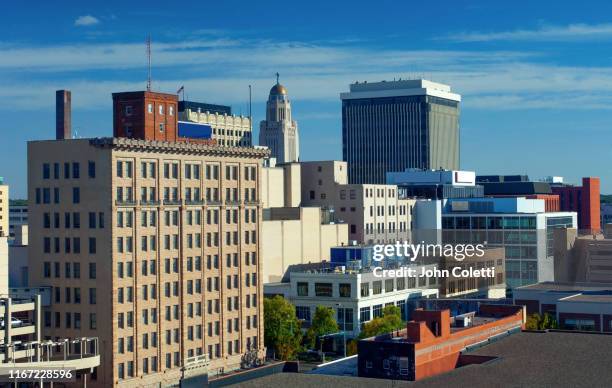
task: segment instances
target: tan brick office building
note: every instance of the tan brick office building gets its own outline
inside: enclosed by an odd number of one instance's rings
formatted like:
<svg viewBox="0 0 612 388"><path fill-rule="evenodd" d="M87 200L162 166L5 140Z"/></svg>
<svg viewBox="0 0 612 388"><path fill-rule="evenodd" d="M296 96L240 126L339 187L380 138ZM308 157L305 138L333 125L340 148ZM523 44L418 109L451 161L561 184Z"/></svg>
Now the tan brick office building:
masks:
<svg viewBox="0 0 612 388"><path fill-rule="evenodd" d="M176 384L184 374L208 371L213 375L223 368L227 371L240 365L245 353L263 350L263 313L260 250L261 209L258 182L261 160L269 151L260 149L220 147L182 142L165 142L119 138L32 141L28 145L28 171L30 223L30 277L33 284L52 287L52 304L43 314L44 334L52 338L98 336L100 341L101 365L89 381L90 386Z"/></svg>

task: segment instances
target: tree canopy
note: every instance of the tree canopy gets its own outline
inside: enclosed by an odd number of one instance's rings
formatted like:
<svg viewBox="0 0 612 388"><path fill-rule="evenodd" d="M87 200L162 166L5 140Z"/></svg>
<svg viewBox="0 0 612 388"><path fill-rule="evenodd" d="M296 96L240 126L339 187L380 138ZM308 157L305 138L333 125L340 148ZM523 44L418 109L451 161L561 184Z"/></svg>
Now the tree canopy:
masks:
<svg viewBox="0 0 612 388"><path fill-rule="evenodd" d="M404 323L401 318L401 311L399 307L395 306L386 306L383 311L383 315L363 324L359 337L362 338L366 338L391 332L404 327Z"/></svg>
<svg viewBox="0 0 612 388"><path fill-rule="evenodd" d="M293 359L300 348L302 337L300 322L297 318L295 308L291 303L282 297L278 295L272 298L268 298L264 299L264 342L267 347L274 350L275 353L280 359L285 360Z"/></svg>
<svg viewBox="0 0 612 388"><path fill-rule="evenodd" d="M316 345L317 338L323 335L339 332L338 324L334 318L334 311L332 308L323 306L317 306L316 310L312 319L311 327L308 330L306 336L306 343L310 348L314 348Z"/></svg>
<svg viewBox="0 0 612 388"><path fill-rule="evenodd" d="M528 317L525 326L526 330L537 330L556 329L558 328L558 324L555 318L551 314L547 313L542 315L535 313Z"/></svg>

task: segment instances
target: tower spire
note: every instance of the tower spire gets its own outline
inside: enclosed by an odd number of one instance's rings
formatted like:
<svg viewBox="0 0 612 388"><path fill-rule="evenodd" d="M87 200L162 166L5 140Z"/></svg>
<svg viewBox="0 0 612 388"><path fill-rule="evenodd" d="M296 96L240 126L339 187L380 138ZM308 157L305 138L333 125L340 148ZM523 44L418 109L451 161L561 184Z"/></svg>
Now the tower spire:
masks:
<svg viewBox="0 0 612 388"><path fill-rule="evenodd" d="M276 84L279 84L279 74L280 73L276 72Z"/></svg>

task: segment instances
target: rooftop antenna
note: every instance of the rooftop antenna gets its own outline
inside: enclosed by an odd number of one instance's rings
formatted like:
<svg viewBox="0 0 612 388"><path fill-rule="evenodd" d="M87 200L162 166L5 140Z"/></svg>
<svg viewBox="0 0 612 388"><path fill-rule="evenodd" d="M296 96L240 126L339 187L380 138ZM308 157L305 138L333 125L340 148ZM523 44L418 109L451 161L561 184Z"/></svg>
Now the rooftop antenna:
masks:
<svg viewBox="0 0 612 388"><path fill-rule="evenodd" d="M150 35L147 36L146 45L146 50L148 66L147 85L147 91L151 91L151 39Z"/></svg>

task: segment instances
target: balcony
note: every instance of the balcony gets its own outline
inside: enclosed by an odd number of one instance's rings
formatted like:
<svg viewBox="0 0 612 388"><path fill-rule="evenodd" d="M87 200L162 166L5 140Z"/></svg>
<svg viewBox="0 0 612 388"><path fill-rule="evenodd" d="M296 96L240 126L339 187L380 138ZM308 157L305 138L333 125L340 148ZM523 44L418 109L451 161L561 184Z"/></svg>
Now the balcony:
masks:
<svg viewBox="0 0 612 388"><path fill-rule="evenodd" d="M225 202L226 205L231 206L240 206L241 204L241 200L239 199L233 199L235 200L230 199L226 199Z"/></svg>
<svg viewBox="0 0 612 388"><path fill-rule="evenodd" d="M6 362L5 358L7 354L11 357L11 366L15 368L55 368L80 370L85 371L95 367L99 366L100 362L98 339L94 337L86 337L70 340L34 342L21 342L9 343L8 345L0 344L0 362Z"/></svg>
<svg viewBox="0 0 612 388"><path fill-rule="evenodd" d="M131 207L136 206L136 201L131 199L127 199L125 200L117 200L115 201L115 205L118 206Z"/></svg>
<svg viewBox="0 0 612 388"><path fill-rule="evenodd" d="M169 206L178 206L182 205L182 200L180 199L164 199L163 202L164 205Z"/></svg>
<svg viewBox="0 0 612 388"><path fill-rule="evenodd" d="M207 204L210 206L221 206L223 202L217 199L212 199L214 200L207 200Z"/></svg>
<svg viewBox="0 0 612 388"><path fill-rule="evenodd" d="M204 200L200 199L196 199L192 200L185 200L185 205L188 206L201 206L205 204Z"/></svg>
<svg viewBox="0 0 612 388"><path fill-rule="evenodd" d="M160 205L160 201L158 200L140 200L140 205L143 206L158 206Z"/></svg>
<svg viewBox="0 0 612 388"><path fill-rule="evenodd" d="M255 206L260 206L261 204L262 203L258 200L245 200L244 203L244 205Z"/></svg>

